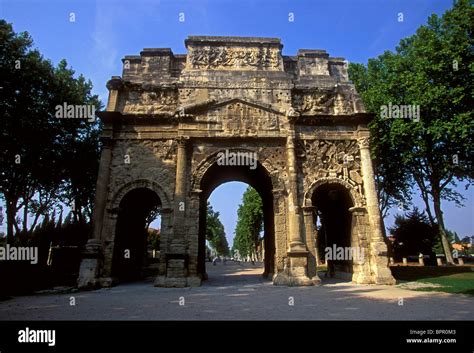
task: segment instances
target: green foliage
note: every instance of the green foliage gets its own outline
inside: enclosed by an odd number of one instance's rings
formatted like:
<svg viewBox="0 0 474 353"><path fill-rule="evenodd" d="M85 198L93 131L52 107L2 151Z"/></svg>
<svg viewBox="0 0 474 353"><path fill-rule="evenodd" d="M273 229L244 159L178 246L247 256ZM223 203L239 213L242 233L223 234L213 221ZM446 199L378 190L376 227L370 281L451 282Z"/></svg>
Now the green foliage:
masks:
<svg viewBox="0 0 474 353"><path fill-rule="evenodd" d="M209 241L210 246L216 251L218 255L225 256L229 256L229 248L227 240L225 234L224 226L219 219L219 212L214 211L212 207L208 201L207 206L206 233L206 240Z"/></svg>
<svg viewBox="0 0 474 353"><path fill-rule="evenodd" d="M260 233L263 228L263 204L260 196L256 190L249 186L243 196L242 203L238 209L238 219L235 231L235 235L233 243L233 250L238 250L241 256L245 257L255 253L256 247L260 240Z"/></svg>
<svg viewBox="0 0 474 353"><path fill-rule="evenodd" d="M395 218L394 227L390 229L391 234L395 239L392 246L394 256L398 261L403 257L418 255L420 253L428 255L433 253L433 246L437 236L437 229L431 225L427 217L416 208L406 216L398 215Z"/></svg>
<svg viewBox="0 0 474 353"><path fill-rule="evenodd" d="M446 235L441 207L442 199L462 204L463 196L452 189L456 182L473 178L473 135L474 123L473 114L474 74L473 45L474 9L467 0L460 0L440 18L436 14L430 17L427 24L420 27L414 35L402 40L394 53L386 52L377 58L369 60L367 67L360 65L351 65L350 74L369 111L379 114L382 105L420 105L420 119L382 119L380 113L370 125L373 138L372 143L374 158L379 178L379 187L393 200L403 200L411 181L416 182L426 206L426 211L432 225L437 224L447 260L452 263L451 251Z"/></svg>
<svg viewBox="0 0 474 353"><path fill-rule="evenodd" d="M160 231L161 230L157 229L148 228L147 231L148 234L147 243L151 245L152 249L156 250L160 250Z"/></svg>
<svg viewBox="0 0 474 353"><path fill-rule="evenodd" d="M97 96L91 94L92 84L81 75L75 78L74 71L68 67L64 59L55 67L41 56L38 50L33 49L33 41L27 32L16 34L11 25L0 19L0 74L3 88L0 93L0 196L6 202L7 220L7 236L11 242L14 233L32 231L40 218L50 212L54 206L61 202L74 206L73 220L83 224L90 219L99 157L99 138L100 125L83 119L57 119L55 115L57 105L70 104L93 104L97 110L102 108ZM28 227L28 214L34 216L34 222ZM15 216L22 209L22 223Z"/></svg>
<svg viewBox="0 0 474 353"><path fill-rule="evenodd" d="M397 205L404 205L410 201L410 177L408 169L404 164L400 163L401 157L401 150L394 144L390 138L391 121L380 117L380 107L389 103L398 104L395 100L397 96L396 89L396 74L391 72L390 68L394 60L394 55L390 52L387 52L375 59L370 59L367 67L361 64L350 63L349 68L349 75L362 99L367 111L375 114L375 118L369 125L371 132L371 150L376 176L378 196L382 215L385 216L390 208Z"/></svg>

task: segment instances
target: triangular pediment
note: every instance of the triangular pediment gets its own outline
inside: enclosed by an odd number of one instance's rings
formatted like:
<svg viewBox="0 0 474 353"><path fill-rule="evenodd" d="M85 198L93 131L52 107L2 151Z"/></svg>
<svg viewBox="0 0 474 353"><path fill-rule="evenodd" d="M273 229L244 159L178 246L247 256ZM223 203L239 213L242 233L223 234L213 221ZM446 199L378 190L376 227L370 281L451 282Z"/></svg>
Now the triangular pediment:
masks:
<svg viewBox="0 0 474 353"><path fill-rule="evenodd" d="M241 136L248 135L256 135L260 131L278 131L280 128L280 120L285 114L277 108L269 104L263 104L239 98L233 98L219 101L213 100L206 101L187 106L181 108L185 116L192 116L192 120L196 123L205 125L205 129L218 131L222 131L228 134Z"/></svg>
<svg viewBox="0 0 474 353"><path fill-rule="evenodd" d="M228 108L240 107L242 108L247 107L253 111L258 111L270 113L284 116L285 112L282 111L270 104L262 103L244 99L240 98L231 98L229 99L224 99L219 101L212 99L184 106L180 109L186 114L200 115L201 114L212 111L221 110Z"/></svg>

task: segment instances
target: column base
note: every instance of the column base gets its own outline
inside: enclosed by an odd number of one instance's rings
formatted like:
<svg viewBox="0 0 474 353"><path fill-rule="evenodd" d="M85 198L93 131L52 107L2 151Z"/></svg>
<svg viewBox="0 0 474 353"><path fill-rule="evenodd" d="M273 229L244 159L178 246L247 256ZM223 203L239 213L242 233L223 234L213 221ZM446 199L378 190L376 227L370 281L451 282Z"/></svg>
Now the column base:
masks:
<svg viewBox="0 0 474 353"><path fill-rule="evenodd" d="M288 257L287 262L284 269L273 276L273 285L299 286L311 286L315 284L313 280L308 277L307 272L307 257L308 251L292 251L287 253Z"/></svg>
<svg viewBox="0 0 474 353"><path fill-rule="evenodd" d="M315 285L312 279L308 278L306 274L296 273L294 272L302 272L297 269L290 270L286 269L278 273L273 276L273 285L290 286L311 286Z"/></svg>
<svg viewBox="0 0 474 353"><path fill-rule="evenodd" d="M102 256L102 245L100 241L95 239L89 239L85 246L83 253L79 271L79 275L77 281L77 287L80 289L94 289L100 287L100 283L99 278L100 270L102 263L101 254Z"/></svg>
<svg viewBox="0 0 474 353"><path fill-rule="evenodd" d="M291 242L289 245L288 253L306 253L307 255L308 251L306 245L301 242Z"/></svg>
<svg viewBox="0 0 474 353"><path fill-rule="evenodd" d="M311 278L311 280L315 286L320 286L322 281L321 280L320 278L317 274L315 275Z"/></svg>
<svg viewBox="0 0 474 353"><path fill-rule="evenodd" d="M382 241L378 241L370 243L371 257L370 261L371 265L373 283L383 285L395 285L396 281L392 274L388 264L387 249L387 245Z"/></svg>

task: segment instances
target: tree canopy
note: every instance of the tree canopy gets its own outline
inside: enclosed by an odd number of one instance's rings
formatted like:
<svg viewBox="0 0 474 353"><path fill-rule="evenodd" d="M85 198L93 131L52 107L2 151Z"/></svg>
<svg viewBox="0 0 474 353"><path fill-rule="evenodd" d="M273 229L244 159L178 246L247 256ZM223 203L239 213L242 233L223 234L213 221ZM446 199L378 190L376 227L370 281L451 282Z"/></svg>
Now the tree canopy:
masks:
<svg viewBox="0 0 474 353"><path fill-rule="evenodd" d="M55 115L57 105L69 104L92 105L97 110L102 109L97 95L92 94L92 84L81 75L77 76L63 59L55 68L50 61L43 58L39 51L33 48L33 40L27 32L15 33L10 23L0 19L0 73L3 87L0 91L0 197L5 201L7 217L7 239L12 242L14 233L31 232L41 217L49 213L55 207L64 202L72 208L75 221L83 223L90 219L99 157L99 140L100 124L83 119L58 119ZM28 215L33 216L32 224L28 225ZM21 217L16 215L21 211Z"/></svg>
<svg viewBox="0 0 474 353"><path fill-rule="evenodd" d="M238 209L238 219L235 231L235 235L233 243L233 250L238 250L240 255L244 257L254 255L258 244L260 240L260 233L263 228L263 206L261 198L257 191L253 188L249 186L243 194L242 203Z"/></svg>
<svg viewBox="0 0 474 353"><path fill-rule="evenodd" d="M206 234L206 240L209 241L210 246L216 251L217 255L225 256L229 256L229 248L225 233L224 227L219 218L219 212L213 210L213 209L209 202L207 204Z"/></svg>
<svg viewBox="0 0 474 353"><path fill-rule="evenodd" d="M398 214L395 218L395 222L394 227L390 229L391 234L393 237L393 243L392 247L395 258L399 260L403 257L413 256L421 253L425 255L433 255L433 247L437 239L437 229L431 225L427 217L415 207L406 217Z"/></svg>
<svg viewBox="0 0 474 353"><path fill-rule="evenodd" d="M460 204L464 197L453 189L457 182L473 179L473 135L474 123L473 114L474 74L473 44L474 9L467 0L458 0L441 18L434 14L429 17L427 24L420 27L413 36L401 40L394 53L389 51L374 59L370 59L367 65L351 64L349 73L368 110L377 114L370 126L372 137L372 150L378 176L378 186L382 199L381 208L409 199L411 184L416 183L426 207L426 211L431 224L437 226L448 262L453 263L450 246L446 233L441 203L443 199ZM420 110L419 119L401 116L389 118L382 116L383 109L390 105L407 106L418 106Z"/></svg>

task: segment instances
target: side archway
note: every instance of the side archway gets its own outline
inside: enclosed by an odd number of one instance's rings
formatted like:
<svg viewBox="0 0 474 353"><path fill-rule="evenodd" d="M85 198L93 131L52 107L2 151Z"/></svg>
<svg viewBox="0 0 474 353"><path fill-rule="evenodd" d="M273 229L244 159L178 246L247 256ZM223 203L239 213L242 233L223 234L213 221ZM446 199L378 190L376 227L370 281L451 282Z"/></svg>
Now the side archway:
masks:
<svg viewBox="0 0 474 353"><path fill-rule="evenodd" d="M108 262L109 272L114 279L124 281L138 279L143 277L149 261L147 254L148 246L148 228L152 220L161 214L159 249L165 248L170 221L169 210L170 203L167 195L160 185L150 180L137 180L127 183L122 186L112 199L109 210L110 220L109 232L113 232L109 243L111 258Z"/></svg>
<svg viewBox="0 0 474 353"><path fill-rule="evenodd" d="M313 206L312 201L316 189L317 189L321 186L327 184L338 184L345 188L349 194L351 198L354 207L365 207L365 200L358 188L353 186L346 181L338 178L320 178L312 183L307 190L304 195L304 206L309 207Z"/></svg>
<svg viewBox="0 0 474 353"><path fill-rule="evenodd" d="M325 178L318 180L311 184L304 197L305 206L312 209L312 220L314 232L312 239L315 247L314 254L319 264L325 263L328 269L327 274L332 277L336 276L346 279L353 279L359 268L360 262L364 260L367 248L362 245L358 229L359 217L352 211L357 210L357 215L365 212L365 202L358 189L343 180L336 178Z"/></svg>

